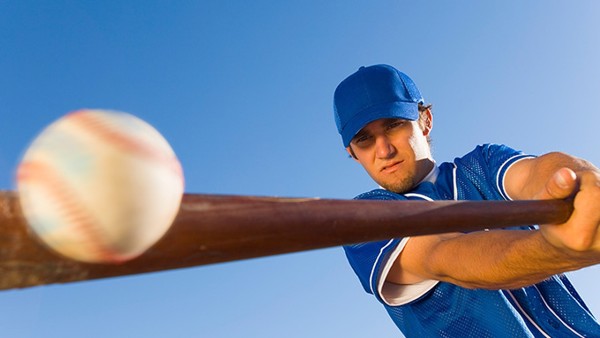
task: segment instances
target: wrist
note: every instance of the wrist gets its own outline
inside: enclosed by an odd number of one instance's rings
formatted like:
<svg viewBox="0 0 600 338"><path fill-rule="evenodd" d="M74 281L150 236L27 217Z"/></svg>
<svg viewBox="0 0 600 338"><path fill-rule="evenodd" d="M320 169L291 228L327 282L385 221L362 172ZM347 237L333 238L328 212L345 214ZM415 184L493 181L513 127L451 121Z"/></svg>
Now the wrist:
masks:
<svg viewBox="0 0 600 338"><path fill-rule="evenodd" d="M578 245L564 241L564 237L556 234L553 230L563 225L543 225L536 232L540 240L541 250L546 253L548 262L565 271L571 271L595 264L600 263L600 252L593 250L588 246Z"/></svg>

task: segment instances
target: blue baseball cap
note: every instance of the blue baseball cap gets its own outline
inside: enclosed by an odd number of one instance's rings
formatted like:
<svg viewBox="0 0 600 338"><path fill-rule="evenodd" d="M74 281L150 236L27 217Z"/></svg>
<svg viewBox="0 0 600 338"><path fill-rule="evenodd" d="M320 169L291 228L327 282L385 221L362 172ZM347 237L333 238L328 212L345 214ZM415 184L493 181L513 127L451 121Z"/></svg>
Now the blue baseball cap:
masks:
<svg viewBox="0 0 600 338"><path fill-rule="evenodd" d="M388 65L381 64L366 67L364 66L341 82L336 89L334 95L334 114L338 131L342 137L343 145L348 147L353 137L366 125L375 120L383 118L400 118L413 121L419 118L418 103L425 103L416 85L407 75Z"/></svg>

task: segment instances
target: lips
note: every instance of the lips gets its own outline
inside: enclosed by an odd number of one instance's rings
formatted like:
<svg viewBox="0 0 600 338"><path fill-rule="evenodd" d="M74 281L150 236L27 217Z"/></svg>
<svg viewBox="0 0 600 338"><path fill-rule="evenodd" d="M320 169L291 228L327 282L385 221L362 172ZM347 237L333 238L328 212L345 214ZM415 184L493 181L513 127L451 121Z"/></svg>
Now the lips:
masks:
<svg viewBox="0 0 600 338"><path fill-rule="evenodd" d="M400 167L403 161L394 161L396 162L392 162L382 167L380 171L384 173L392 173L398 170Z"/></svg>

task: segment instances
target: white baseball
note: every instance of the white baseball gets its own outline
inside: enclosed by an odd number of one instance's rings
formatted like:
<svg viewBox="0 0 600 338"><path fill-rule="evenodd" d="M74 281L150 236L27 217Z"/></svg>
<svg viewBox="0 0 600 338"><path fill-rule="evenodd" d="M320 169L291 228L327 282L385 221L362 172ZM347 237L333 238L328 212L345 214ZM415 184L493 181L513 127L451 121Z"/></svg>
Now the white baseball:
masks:
<svg viewBox="0 0 600 338"><path fill-rule="evenodd" d="M50 125L38 136L27 150L17 170L17 188L22 209L31 229L50 248L67 257L86 262L122 262L139 256L162 237L172 223L179 209L184 187L182 168L173 150L161 134L147 123L132 115L121 112L101 110L81 110L66 115Z"/></svg>

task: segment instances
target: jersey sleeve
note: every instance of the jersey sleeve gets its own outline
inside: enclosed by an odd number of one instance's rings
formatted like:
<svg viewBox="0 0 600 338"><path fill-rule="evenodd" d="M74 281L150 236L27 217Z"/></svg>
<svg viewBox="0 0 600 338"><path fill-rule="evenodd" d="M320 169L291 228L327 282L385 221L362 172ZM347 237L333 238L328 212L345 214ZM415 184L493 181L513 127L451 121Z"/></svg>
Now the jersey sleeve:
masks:
<svg viewBox="0 0 600 338"><path fill-rule="evenodd" d="M510 167L521 160L534 157L504 145L496 144L485 144L478 147L463 157L455 159L455 163L458 169L457 176L457 184L460 184L458 199L461 200L490 199L499 199L510 200L505 188L505 176Z"/></svg>
<svg viewBox="0 0 600 338"><path fill-rule="evenodd" d="M439 281L425 281L417 284L409 285L399 285L385 281L392 266L408 241L409 237L372 242L361 243L344 246L345 253L352 268L358 277L364 290L368 293L372 294L381 302L388 305L395 306L408 303L420 297L435 286ZM404 196L380 189L378 189L357 196L355 199L384 200L409 200Z"/></svg>

